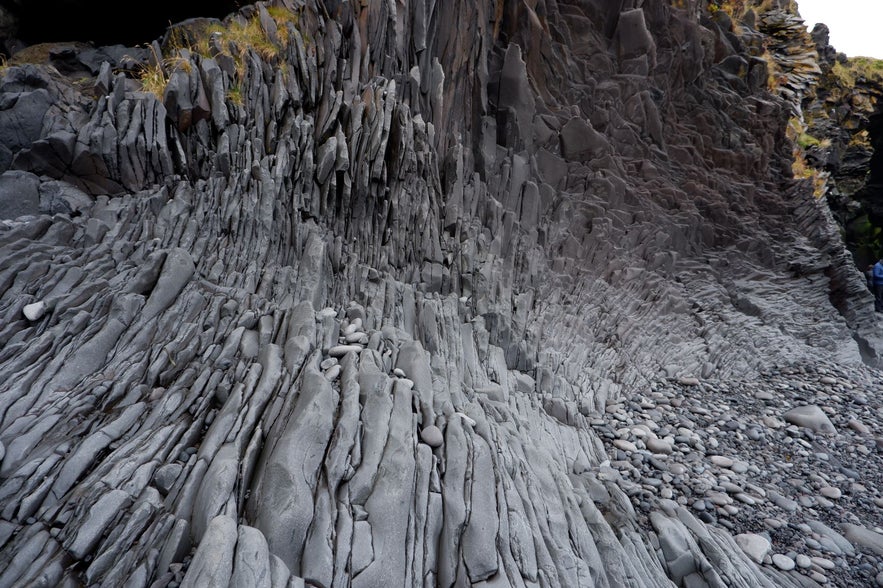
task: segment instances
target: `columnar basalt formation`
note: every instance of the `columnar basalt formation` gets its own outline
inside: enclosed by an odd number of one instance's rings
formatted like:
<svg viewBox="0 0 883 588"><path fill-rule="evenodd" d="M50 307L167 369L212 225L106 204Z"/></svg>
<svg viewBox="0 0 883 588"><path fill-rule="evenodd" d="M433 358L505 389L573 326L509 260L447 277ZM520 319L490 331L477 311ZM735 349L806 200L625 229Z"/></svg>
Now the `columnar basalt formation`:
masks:
<svg viewBox="0 0 883 588"><path fill-rule="evenodd" d="M776 366L825 360L858 372L879 368L883 343L863 277L851 263L829 211L791 171L790 103L767 89L769 64L740 39L763 34L688 2L445 2L362 2L280 0L246 6L223 20L197 19L175 25L148 49L50 47L40 65L13 58L1 74L0 312L0 585L107 586L669 586L673 585L799 586L810 580L752 559L752 537L704 522L673 501L639 518L595 426L611 407L670 378L688 387L706 379L750 378ZM158 62L164 69L162 97L146 91L146 73Z"/></svg>

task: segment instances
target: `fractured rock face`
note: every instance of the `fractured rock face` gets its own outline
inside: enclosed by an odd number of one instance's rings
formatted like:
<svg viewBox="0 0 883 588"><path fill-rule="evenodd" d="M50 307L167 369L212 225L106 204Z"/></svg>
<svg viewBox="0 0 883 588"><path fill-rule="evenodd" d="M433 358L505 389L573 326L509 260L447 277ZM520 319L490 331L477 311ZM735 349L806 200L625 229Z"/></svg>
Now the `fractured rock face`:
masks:
<svg viewBox="0 0 883 588"><path fill-rule="evenodd" d="M840 264L848 256L826 209L791 175L783 100L748 82L750 57L719 21L654 0L620 14L601 3L536 5L484 2L344 3L286 2L242 7L191 47L155 43L168 82L160 97L106 62L84 80L41 64L15 65L2 71L0 135L12 138L1 157L0 202L12 202L25 184L27 210L4 215L0 229L0 507L0 585L137 585L428 585L669 586L673 582L791 587L800 581L740 551L733 536L661 498L649 520L639 517L592 421L654 380L675 378L699 388L709 375L750 377L766 367L824 356L843 365L876 364L882 347L861 276ZM673 452L673 436L650 444L655 461Z"/></svg>

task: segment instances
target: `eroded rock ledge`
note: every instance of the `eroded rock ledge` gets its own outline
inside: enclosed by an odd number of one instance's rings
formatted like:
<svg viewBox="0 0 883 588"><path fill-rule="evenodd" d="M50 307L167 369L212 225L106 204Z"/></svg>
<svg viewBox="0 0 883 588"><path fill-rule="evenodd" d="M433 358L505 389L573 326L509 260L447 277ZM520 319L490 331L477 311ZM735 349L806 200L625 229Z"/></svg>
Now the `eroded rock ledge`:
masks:
<svg viewBox="0 0 883 588"><path fill-rule="evenodd" d="M7 212L0 236L0 454L0 585L217 586L538 585L550 586L805 585L813 580L754 560L728 530L661 505L643 525L617 477L605 475L610 455L593 423L610 407L668 379L749 378L775 365L824 360L869 374L879 366L880 330L862 277L850 263L830 213L807 184L791 178L787 101L767 91L767 63L742 45L725 18L656 0L614 11L606 3L319 3L289 1L248 6L222 21L196 20L174 27L142 57L164 64L163 96L152 95L117 49L87 54L74 46L61 55L71 67L14 63L2 73L0 201Z"/></svg>

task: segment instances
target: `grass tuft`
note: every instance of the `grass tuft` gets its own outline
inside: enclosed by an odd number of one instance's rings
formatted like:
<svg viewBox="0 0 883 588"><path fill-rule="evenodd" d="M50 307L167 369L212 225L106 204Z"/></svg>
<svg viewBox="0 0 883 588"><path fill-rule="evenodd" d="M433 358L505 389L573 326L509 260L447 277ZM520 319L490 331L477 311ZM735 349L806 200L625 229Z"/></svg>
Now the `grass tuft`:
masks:
<svg viewBox="0 0 883 588"><path fill-rule="evenodd" d="M300 15L282 6L273 6L266 9L277 27L275 38L263 28L258 15L245 19L230 18L222 24L214 23L197 30L172 29L165 44L169 53L174 53L176 57L160 60L152 46L153 57L148 64L136 64L137 74L145 91L151 92L161 99L168 83L170 73L176 70L189 71L192 66L190 59L183 56L189 53L213 57L220 53L233 59L239 80L243 77L247 54L253 50L261 59L273 63L278 63L289 43L289 24L298 25ZM242 89L235 83L228 91L227 98L236 104L242 104ZM219 37L213 42L212 37Z"/></svg>

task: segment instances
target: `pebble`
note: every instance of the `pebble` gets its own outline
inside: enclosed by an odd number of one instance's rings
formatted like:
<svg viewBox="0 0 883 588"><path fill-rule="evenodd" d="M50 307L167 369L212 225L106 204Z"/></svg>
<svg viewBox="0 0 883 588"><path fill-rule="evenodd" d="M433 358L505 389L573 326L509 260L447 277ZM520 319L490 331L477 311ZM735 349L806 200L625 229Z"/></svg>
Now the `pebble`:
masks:
<svg viewBox="0 0 883 588"><path fill-rule="evenodd" d="M443 435L438 426L430 425L423 428L420 433L421 438L428 446L435 448L440 447L443 443Z"/></svg>
<svg viewBox="0 0 883 588"><path fill-rule="evenodd" d="M724 456L718 455L713 455L708 459L715 465L721 467L728 468L734 464L734 460L730 458Z"/></svg>
<svg viewBox="0 0 883 588"><path fill-rule="evenodd" d="M745 533L736 535L735 539L740 548L752 559L759 564L763 562L771 547L770 541L765 537L757 534L749 533Z"/></svg>
<svg viewBox="0 0 883 588"><path fill-rule="evenodd" d="M678 389L674 383L658 384L652 393L617 403L615 412L591 423L613 456L621 460L616 466L628 483L622 486L637 510L664 512L677 519L676 507L686 507L695 519L737 535L744 551L756 547L749 557L784 572L798 570L807 581L842 582L846 585L863 585L883 568L883 556L860 548L843 529L843 524L876 520L883 505L883 428L878 428L883 416L876 372L867 379L866 405L855 401L862 385L851 388L833 370L828 373L839 383L820 389L818 373L811 366L798 375L790 371L764 376L760 395L757 385L703 381L701 387ZM819 420L815 423L800 419L802 411ZM670 399L660 411L659 392ZM821 518L840 530L822 525ZM662 508L662 502L676 506ZM825 424L830 421L834 434Z"/></svg>
<svg viewBox="0 0 883 588"><path fill-rule="evenodd" d="M812 562L809 556L802 554L798 554L795 559L795 562L798 568L807 569L812 566Z"/></svg>
<svg viewBox="0 0 883 588"><path fill-rule="evenodd" d="M328 354L332 357L338 358L344 356L350 352L360 353L363 348L361 345L353 344L347 345L339 345L329 348Z"/></svg>
<svg viewBox="0 0 883 588"><path fill-rule="evenodd" d="M679 463L673 463L668 466L669 472L674 475L679 476L683 475L687 472L687 468L683 465Z"/></svg>
<svg viewBox="0 0 883 588"><path fill-rule="evenodd" d="M639 452L636 446L633 442L623 439L617 439L612 442L615 446L623 451L635 453Z"/></svg>
<svg viewBox="0 0 883 588"><path fill-rule="evenodd" d="M706 494L706 498L714 504L718 506L722 506L732 504L733 500L726 494L718 492L710 492Z"/></svg>
<svg viewBox="0 0 883 588"><path fill-rule="evenodd" d="M826 498L833 499L835 500L841 498L842 494L841 490L839 488L830 486L825 486L820 489L819 493Z"/></svg>
<svg viewBox="0 0 883 588"><path fill-rule="evenodd" d="M847 424L848 427L854 431L862 435L869 435L871 431L865 424L858 420L854 418L850 418Z"/></svg>
<svg viewBox="0 0 883 588"><path fill-rule="evenodd" d="M735 498L741 502L750 506L756 505L757 501L749 495L741 492L734 495Z"/></svg>
<svg viewBox="0 0 883 588"><path fill-rule="evenodd" d="M38 301L24 306L22 310L23 315L30 321L37 321L45 315L47 308L45 301Z"/></svg>
<svg viewBox="0 0 883 588"><path fill-rule="evenodd" d="M357 332L347 335L344 339L345 343L349 344L358 343L364 345L368 343L369 339L368 335L363 332Z"/></svg>
<svg viewBox="0 0 883 588"><path fill-rule="evenodd" d="M735 460L730 468L734 472L740 474L746 473L749 469L749 463L739 460Z"/></svg>
<svg viewBox="0 0 883 588"><path fill-rule="evenodd" d="M789 571L795 568L795 561L789 557L785 555L776 553L772 555L772 561L774 565L783 571Z"/></svg>
<svg viewBox="0 0 883 588"><path fill-rule="evenodd" d="M816 556L811 558L812 564L826 570L831 570L835 569L836 565L832 560L822 557Z"/></svg>
<svg viewBox="0 0 883 588"><path fill-rule="evenodd" d="M647 438L645 442L647 449L654 453L661 454L672 454L673 449L671 444L663 440L655 438Z"/></svg>

